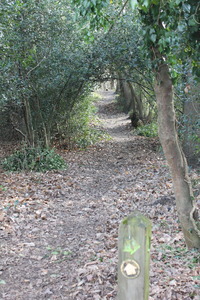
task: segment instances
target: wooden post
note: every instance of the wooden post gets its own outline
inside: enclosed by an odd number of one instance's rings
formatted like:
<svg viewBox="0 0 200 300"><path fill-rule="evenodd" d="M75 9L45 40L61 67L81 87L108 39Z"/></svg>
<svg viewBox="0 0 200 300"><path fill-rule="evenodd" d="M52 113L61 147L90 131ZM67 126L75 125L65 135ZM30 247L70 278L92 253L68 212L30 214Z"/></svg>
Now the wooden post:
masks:
<svg viewBox="0 0 200 300"><path fill-rule="evenodd" d="M151 227L151 223L149 219L148 219L139 212L135 211L121 222L119 229L119 234L118 249L119 253L118 276L118 300L148 300L149 290L149 277L150 255Z"/></svg>

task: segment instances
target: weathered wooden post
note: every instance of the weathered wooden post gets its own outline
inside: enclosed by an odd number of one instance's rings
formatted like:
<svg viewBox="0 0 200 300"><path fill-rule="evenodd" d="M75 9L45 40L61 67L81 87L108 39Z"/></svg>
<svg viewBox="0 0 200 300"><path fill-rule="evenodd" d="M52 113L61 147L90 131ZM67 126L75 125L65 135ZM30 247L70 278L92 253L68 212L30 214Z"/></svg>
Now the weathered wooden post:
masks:
<svg viewBox="0 0 200 300"><path fill-rule="evenodd" d="M118 248L119 252L118 275L118 300L148 300L149 290L149 277L150 255L151 228L151 224L150 220L137 211L135 211L121 222L119 229L119 235Z"/></svg>

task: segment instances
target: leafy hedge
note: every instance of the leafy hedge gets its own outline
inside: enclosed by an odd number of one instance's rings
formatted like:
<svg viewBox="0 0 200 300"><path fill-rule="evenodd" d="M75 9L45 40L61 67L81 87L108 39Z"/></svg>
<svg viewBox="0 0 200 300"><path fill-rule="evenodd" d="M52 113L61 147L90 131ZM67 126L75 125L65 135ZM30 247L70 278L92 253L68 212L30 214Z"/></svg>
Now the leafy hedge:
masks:
<svg viewBox="0 0 200 300"><path fill-rule="evenodd" d="M2 164L3 168L4 169L8 171L31 171L44 172L50 170L55 170L68 168L65 162L61 156L56 153L53 149L43 149L38 147L36 148L24 147L24 148L15 152L4 160Z"/></svg>
<svg viewBox="0 0 200 300"><path fill-rule="evenodd" d="M151 124L147 124L142 126L137 129L137 134L141 136L152 137L157 137L158 135L158 127L157 123L149 123Z"/></svg>

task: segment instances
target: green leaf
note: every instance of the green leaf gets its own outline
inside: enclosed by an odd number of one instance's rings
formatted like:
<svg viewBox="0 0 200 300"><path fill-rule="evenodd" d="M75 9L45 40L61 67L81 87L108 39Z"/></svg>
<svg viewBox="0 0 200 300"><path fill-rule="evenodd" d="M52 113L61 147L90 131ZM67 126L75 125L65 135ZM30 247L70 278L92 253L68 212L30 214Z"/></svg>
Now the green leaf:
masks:
<svg viewBox="0 0 200 300"><path fill-rule="evenodd" d="M69 255L72 253L69 251L64 251L63 254L64 255L68 256Z"/></svg>
<svg viewBox="0 0 200 300"><path fill-rule="evenodd" d="M183 8L184 12L190 13L191 8L190 4L183 3Z"/></svg>
<svg viewBox="0 0 200 300"><path fill-rule="evenodd" d="M54 255L58 255L59 253L59 251L52 251L51 254Z"/></svg>
<svg viewBox="0 0 200 300"><path fill-rule="evenodd" d="M123 251L126 252L130 253L131 255L135 253L140 247L141 246L137 243L138 242L133 239L133 238L130 240L126 240L125 243Z"/></svg>
<svg viewBox="0 0 200 300"><path fill-rule="evenodd" d="M150 39L154 44L156 41L156 36L157 38L156 34L151 34Z"/></svg>
<svg viewBox="0 0 200 300"><path fill-rule="evenodd" d="M150 34L155 33L155 29L154 28L150 28L149 32Z"/></svg>
<svg viewBox="0 0 200 300"><path fill-rule="evenodd" d="M193 279L198 280L200 280L200 276L193 276L192 275Z"/></svg>
<svg viewBox="0 0 200 300"><path fill-rule="evenodd" d="M182 32L184 31L185 27L185 25L181 24L178 25L178 30Z"/></svg>
<svg viewBox="0 0 200 300"><path fill-rule="evenodd" d="M149 0L144 0L143 5L146 7L150 6L149 5Z"/></svg>
<svg viewBox="0 0 200 300"><path fill-rule="evenodd" d="M138 3L138 1L136 0L130 0L132 9L136 9L135 8Z"/></svg>
<svg viewBox="0 0 200 300"><path fill-rule="evenodd" d="M191 26L197 26L197 23L194 18L190 18L188 22L188 25Z"/></svg>
<svg viewBox="0 0 200 300"><path fill-rule="evenodd" d="M7 284L6 283L6 281L4 280L0 280L0 284L3 285Z"/></svg>

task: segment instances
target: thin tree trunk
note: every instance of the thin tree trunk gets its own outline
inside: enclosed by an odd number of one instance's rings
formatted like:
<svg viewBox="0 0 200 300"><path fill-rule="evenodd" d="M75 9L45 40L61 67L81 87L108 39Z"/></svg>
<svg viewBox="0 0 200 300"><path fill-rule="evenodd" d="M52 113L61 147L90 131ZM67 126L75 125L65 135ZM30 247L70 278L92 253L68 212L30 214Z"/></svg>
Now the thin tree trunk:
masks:
<svg viewBox="0 0 200 300"><path fill-rule="evenodd" d="M139 119L142 120L143 120L143 114L144 116L143 111L144 109L143 108L142 99L136 95L138 94L135 93L135 91L131 83L129 82L128 81L128 85L131 91L132 97L133 100L131 101L134 101L136 109L135 107L136 112L137 111Z"/></svg>
<svg viewBox="0 0 200 300"><path fill-rule="evenodd" d="M188 161L190 165L197 165L200 161L200 151L197 151L199 148L200 126L197 126L200 117L200 102L199 95L200 83L191 86L190 91L185 88L185 92L188 93L187 99L184 103L184 116L186 116L187 124L186 122L185 127L183 139L183 149Z"/></svg>
<svg viewBox="0 0 200 300"><path fill-rule="evenodd" d="M27 135L27 139L30 146L34 147L35 140L34 135L34 129L33 127L31 113L29 101L26 97L25 95L23 101L24 107L24 119L26 127Z"/></svg>
<svg viewBox="0 0 200 300"><path fill-rule="evenodd" d="M173 97L173 91L172 82L170 78L168 66L164 63L158 68L155 89L158 108L159 135L163 150L171 172L172 178L176 201L177 211L185 239L188 248L200 248L200 231L198 219L198 213L196 208L190 180L188 174L187 162L179 142L175 122L176 124Z"/></svg>
<svg viewBox="0 0 200 300"><path fill-rule="evenodd" d="M42 127L43 130L42 135L43 142L45 147L48 148L50 145L50 139L48 133L48 129L47 131L48 126L46 126L41 109L40 101L36 93L35 101L36 100L38 111L38 113Z"/></svg>
<svg viewBox="0 0 200 300"><path fill-rule="evenodd" d="M33 127L31 114L29 101L27 97L23 91L24 85L24 81L25 81L23 73L23 69L20 62L17 62L18 70L18 75L22 83L20 87L21 87L22 92L21 94L21 98L23 105L23 114L26 130L26 141L29 145L30 146L34 146L34 131Z"/></svg>

